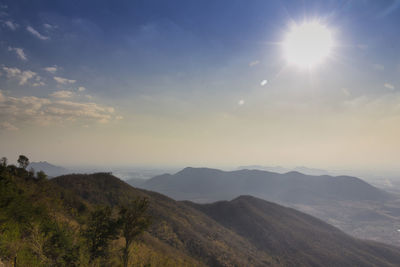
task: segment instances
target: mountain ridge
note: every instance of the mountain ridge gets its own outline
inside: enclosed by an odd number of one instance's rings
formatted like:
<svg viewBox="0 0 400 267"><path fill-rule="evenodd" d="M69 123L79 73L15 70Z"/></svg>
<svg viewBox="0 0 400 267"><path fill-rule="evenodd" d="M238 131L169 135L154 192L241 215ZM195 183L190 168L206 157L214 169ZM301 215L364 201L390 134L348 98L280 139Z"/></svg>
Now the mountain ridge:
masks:
<svg viewBox="0 0 400 267"><path fill-rule="evenodd" d="M390 198L390 194L372 186L356 177L348 176L336 176L324 175L316 176L303 174L296 171L292 171L282 174L267 171L246 169L233 171L224 171L216 169L188 167L174 174L165 174L151 178L138 187L159 192L178 200L196 200L200 194L202 199L209 199L209 201L214 201L230 199L242 194L254 195L272 201L305 202L312 201L312 197L317 197L320 199L339 199L382 200ZM192 193L196 198L187 198ZM322 192L325 196L320 196Z"/></svg>
<svg viewBox="0 0 400 267"><path fill-rule="evenodd" d="M211 204L198 204L186 201L180 202L155 192L134 188L110 174L102 174L88 175L66 175L50 180L58 185L81 196L84 200L92 203L116 205L136 196L145 196L149 198L151 204L150 214L157 219L149 232L152 238L165 245L172 246L191 258L208 266L311 266L329 262L331 266L353 266L355 262L365 266L393 266L400 263L400 250L394 247L378 243L356 239L345 234L336 228L318 219L295 210L249 196L240 196L231 201L223 201ZM214 214L223 214L231 211L234 216L226 216L225 222ZM213 207L223 205L213 213L208 210ZM349 245L341 244L340 240L349 241ZM280 238L283 245L277 245ZM267 229L276 229L275 233ZM264 240L256 240L260 236Z"/></svg>

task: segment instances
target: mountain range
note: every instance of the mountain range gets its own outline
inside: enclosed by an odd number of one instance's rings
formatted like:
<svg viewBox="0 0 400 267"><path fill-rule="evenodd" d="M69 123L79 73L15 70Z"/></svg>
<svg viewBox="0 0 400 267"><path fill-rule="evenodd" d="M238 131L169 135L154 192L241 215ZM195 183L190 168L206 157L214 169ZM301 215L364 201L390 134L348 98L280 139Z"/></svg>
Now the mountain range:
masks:
<svg viewBox="0 0 400 267"><path fill-rule="evenodd" d="M353 238L332 226L307 214L250 196L241 196L229 201L222 201L211 204L198 204L187 201L177 201L155 192L134 188L110 174L103 173L88 175L68 175L55 178L50 181L94 205L101 204L115 206L138 196L146 196L150 201L150 213L154 220L153 226L144 240L156 253L161 253L174 258L180 257L189 266L333 266L395 266L400 264L400 249L371 241L365 241Z"/></svg>
<svg viewBox="0 0 400 267"><path fill-rule="evenodd" d="M189 200L197 202L211 202L221 200L229 200L239 195L247 194L259 197L268 200L289 203L313 203L324 201L344 200L379 201L390 199L390 194L372 186L359 178L347 176L339 176L335 177L326 175L318 176L307 175L294 171L283 174L265 171L247 169L235 171L223 171L215 169L203 168L192 168L188 167L173 175L169 174L160 175L148 180L139 187L159 192L178 200Z"/></svg>
<svg viewBox="0 0 400 267"><path fill-rule="evenodd" d="M358 178L349 176L307 175L294 171L283 174L258 170L250 170L224 171L206 168L192 168L188 167L174 174L166 174L157 176L141 184L135 184L141 188L158 192L178 200L187 200L199 203L209 203L222 200L231 200L240 195L249 195L297 209L323 220L356 237L374 240L400 246L397 229L400 224L400 197L375 187Z"/></svg>

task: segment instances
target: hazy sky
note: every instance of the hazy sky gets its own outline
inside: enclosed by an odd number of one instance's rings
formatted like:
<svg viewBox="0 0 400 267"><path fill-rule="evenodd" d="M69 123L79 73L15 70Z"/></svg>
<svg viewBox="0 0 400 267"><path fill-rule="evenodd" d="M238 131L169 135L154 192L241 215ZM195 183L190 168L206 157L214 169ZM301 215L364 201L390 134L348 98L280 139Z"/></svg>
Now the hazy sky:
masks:
<svg viewBox="0 0 400 267"><path fill-rule="evenodd" d="M15 158L22 153L35 161L43 160L66 165L148 165L235 166L252 164L294 166L301 165L320 168L399 169L400 153L400 1L359 0L355 1L278 1L220 0L142 1L22 0L0 1L0 156ZM288 64L283 55L282 42L291 26L306 21L318 21L329 29L335 44L329 58L311 70Z"/></svg>

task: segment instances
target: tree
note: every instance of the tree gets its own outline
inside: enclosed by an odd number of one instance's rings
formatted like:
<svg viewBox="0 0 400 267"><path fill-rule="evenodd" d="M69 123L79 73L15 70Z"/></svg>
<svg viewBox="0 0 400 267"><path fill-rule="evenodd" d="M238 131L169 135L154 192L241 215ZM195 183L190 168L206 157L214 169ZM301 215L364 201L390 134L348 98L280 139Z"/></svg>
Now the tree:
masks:
<svg viewBox="0 0 400 267"><path fill-rule="evenodd" d="M97 258L101 257L105 258L108 254L109 242L117 237L118 233L118 222L112 218L112 209L109 207L103 207L97 209L90 214L86 229L83 232L83 237L86 239L90 256L89 262L93 262Z"/></svg>
<svg viewBox="0 0 400 267"><path fill-rule="evenodd" d="M33 167L32 166L28 172L28 174L29 178L33 178L35 174L35 171Z"/></svg>
<svg viewBox="0 0 400 267"><path fill-rule="evenodd" d="M29 160L26 156L22 155L20 155L17 162L18 162L20 168L26 169L27 168L29 164Z"/></svg>
<svg viewBox="0 0 400 267"><path fill-rule="evenodd" d="M2 157L0 160L0 166L5 167L7 167L7 163L8 161L6 157Z"/></svg>
<svg viewBox="0 0 400 267"><path fill-rule="evenodd" d="M122 230L122 235L125 239L125 245L123 249L123 266L127 267L128 265L130 251L129 250L131 245L136 238L150 226L151 222L150 217L147 213L147 211L149 204L148 200L145 198L139 198L139 197L126 206L122 206L120 210L120 215L119 220Z"/></svg>
<svg viewBox="0 0 400 267"><path fill-rule="evenodd" d="M40 181L46 180L47 179L47 175L42 170L38 172L37 173L37 179Z"/></svg>

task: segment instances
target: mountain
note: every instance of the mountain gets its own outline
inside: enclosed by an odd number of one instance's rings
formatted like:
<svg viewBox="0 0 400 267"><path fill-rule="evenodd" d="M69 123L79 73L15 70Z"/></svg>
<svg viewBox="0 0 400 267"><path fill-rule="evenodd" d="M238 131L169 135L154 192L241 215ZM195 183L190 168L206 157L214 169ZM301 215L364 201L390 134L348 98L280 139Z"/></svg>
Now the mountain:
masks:
<svg viewBox="0 0 400 267"><path fill-rule="evenodd" d="M231 201L225 201L209 204L203 204L187 203L209 216L225 227L243 236L259 249L273 255L285 255L285 261L284 265L291 266L349 266L348 255L351 259L350 266L380 266L388 263L374 257L389 248L383 249L380 244L374 242L357 240L345 234L336 228L325 223L315 218L290 208L288 208L250 196L241 196ZM390 258L389 263L398 261L396 254L385 254Z"/></svg>
<svg viewBox="0 0 400 267"><path fill-rule="evenodd" d="M154 177L138 187L146 189L156 191L178 200L188 200L200 203L208 203L221 200L230 200L242 195L250 195L297 209L323 220L358 238L375 240L389 244L400 246L400 241L397 230L400 223L400 198L374 187L358 178L347 176L315 176L307 175L297 172L292 172L281 174L266 171L254 170L241 170L228 172L214 169L202 168L186 168L174 175L166 174Z"/></svg>
<svg viewBox="0 0 400 267"><path fill-rule="evenodd" d="M51 164L45 161L40 161L42 162L31 162L28 167L28 169L32 168L36 171L44 171L48 176L53 177L69 173L70 171L67 169L66 168L54 165Z"/></svg>
<svg viewBox="0 0 400 267"><path fill-rule="evenodd" d="M127 183L132 186L134 187L138 187L145 183L146 181L146 179L138 178L131 178L127 180L126 179L126 183Z"/></svg>
<svg viewBox="0 0 400 267"><path fill-rule="evenodd" d="M173 200L158 193L134 188L110 174L103 173L90 175L68 175L55 178L50 181L94 205L105 204L115 206L139 196L146 196L150 202L150 214L154 218L152 227L144 241L156 251L163 251L167 255L184 258L190 266L327 266L396 266L400 264L400 249L390 246L368 241L363 241L350 237L334 227L301 212L249 196L241 196L233 200L201 205L186 201L182 202Z"/></svg>
<svg viewBox="0 0 400 267"><path fill-rule="evenodd" d="M325 170L313 168L309 168L304 166L299 166L292 169L287 168L279 166L268 166L254 165L250 165L248 166L241 166L237 169L239 170L246 169L254 169L261 170L283 174L291 171L295 171L300 172L304 174L311 175L330 175L330 172L329 172Z"/></svg>
<svg viewBox="0 0 400 267"><path fill-rule="evenodd" d="M173 175L167 174L157 176L147 181L139 187L159 192L178 200L190 200L198 202L209 202L221 200L229 200L240 195L253 195L268 200L289 203L314 203L322 201L347 200L378 201L391 198L389 194L372 186L358 178L346 176L339 176L335 177L326 175L320 176L315 176L307 175L294 171L282 174L265 171L255 170L223 171L215 169L201 168L192 168L188 167Z"/></svg>

